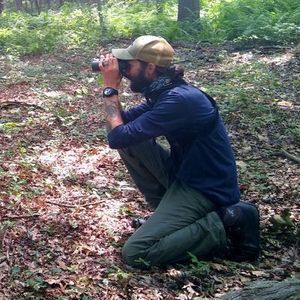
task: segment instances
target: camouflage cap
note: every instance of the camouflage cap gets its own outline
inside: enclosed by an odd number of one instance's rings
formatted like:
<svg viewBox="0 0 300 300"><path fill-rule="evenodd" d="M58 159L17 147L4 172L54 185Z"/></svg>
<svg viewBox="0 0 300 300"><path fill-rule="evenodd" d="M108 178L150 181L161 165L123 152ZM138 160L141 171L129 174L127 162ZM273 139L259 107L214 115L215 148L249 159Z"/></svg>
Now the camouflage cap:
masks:
<svg viewBox="0 0 300 300"><path fill-rule="evenodd" d="M134 41L130 46L125 49L112 49L112 53L116 58L124 60L140 60L146 62L153 63L159 66L166 67L170 66L172 62L175 51L172 47L164 38L150 35L144 35L146 36L141 36Z"/></svg>

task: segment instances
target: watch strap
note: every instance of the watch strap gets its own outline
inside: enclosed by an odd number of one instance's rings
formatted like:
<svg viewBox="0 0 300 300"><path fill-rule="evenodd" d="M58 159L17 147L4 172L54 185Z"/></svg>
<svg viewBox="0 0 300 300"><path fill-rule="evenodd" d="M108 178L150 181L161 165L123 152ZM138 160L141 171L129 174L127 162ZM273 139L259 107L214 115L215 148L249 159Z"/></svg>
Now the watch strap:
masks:
<svg viewBox="0 0 300 300"><path fill-rule="evenodd" d="M116 95L118 95L118 90L115 89L111 87L105 87L103 90L103 97L110 97Z"/></svg>

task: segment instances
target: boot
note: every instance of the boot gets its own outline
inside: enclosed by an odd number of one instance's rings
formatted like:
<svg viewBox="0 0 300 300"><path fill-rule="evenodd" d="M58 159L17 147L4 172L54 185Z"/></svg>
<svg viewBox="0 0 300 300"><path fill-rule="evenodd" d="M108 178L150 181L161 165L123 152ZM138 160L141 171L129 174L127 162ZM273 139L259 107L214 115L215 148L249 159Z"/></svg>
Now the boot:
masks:
<svg viewBox="0 0 300 300"><path fill-rule="evenodd" d="M131 223L131 226L135 229L137 229L147 221L148 217L144 218L140 217L138 218L134 218Z"/></svg>
<svg viewBox="0 0 300 300"><path fill-rule="evenodd" d="M244 261L252 261L256 260L259 256L260 252L259 221L259 214L258 210L255 205L243 202L240 202L236 204L228 207L222 207L218 212L219 215L223 223L229 243L229 255L228 259L239 262Z"/></svg>

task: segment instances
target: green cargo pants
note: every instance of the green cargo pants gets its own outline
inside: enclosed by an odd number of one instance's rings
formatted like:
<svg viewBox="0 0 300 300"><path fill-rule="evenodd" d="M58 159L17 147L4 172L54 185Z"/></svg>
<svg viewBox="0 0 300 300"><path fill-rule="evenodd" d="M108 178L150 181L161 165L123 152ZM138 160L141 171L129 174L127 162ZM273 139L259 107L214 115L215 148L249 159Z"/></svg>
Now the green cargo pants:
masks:
<svg viewBox="0 0 300 300"><path fill-rule="evenodd" d="M122 251L123 258L128 265L141 268L151 265L160 266L172 263L183 262L190 258L189 252L201 259L208 259L224 251L226 244L226 234L222 223L215 209L214 204L198 191L175 179L169 152L153 140L128 148L119 150L120 155L138 188L144 195L146 200L155 210L151 217L131 236L125 244Z"/></svg>

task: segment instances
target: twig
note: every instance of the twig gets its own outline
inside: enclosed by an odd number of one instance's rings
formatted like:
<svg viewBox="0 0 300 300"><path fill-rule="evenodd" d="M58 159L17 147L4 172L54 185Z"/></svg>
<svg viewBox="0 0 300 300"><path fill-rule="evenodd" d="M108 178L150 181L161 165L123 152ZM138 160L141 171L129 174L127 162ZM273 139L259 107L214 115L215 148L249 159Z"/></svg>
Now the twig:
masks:
<svg viewBox="0 0 300 300"><path fill-rule="evenodd" d="M91 206L103 203L103 200L95 202L83 204L81 205L75 205L60 203L47 200L46 203L47 203L63 207L72 208L79 208L84 207Z"/></svg>
<svg viewBox="0 0 300 300"><path fill-rule="evenodd" d="M18 107L22 106L29 107L33 107L37 109L39 109L43 111L45 111L46 110L42 107L38 105L34 104L27 103L23 102L15 101L5 101L7 102L2 102L0 106L0 109L6 109L12 107Z"/></svg>
<svg viewBox="0 0 300 300"><path fill-rule="evenodd" d="M290 153L283 149L281 149L281 154L285 156L287 158L299 164L300 164L300 157L290 154Z"/></svg>
<svg viewBox="0 0 300 300"><path fill-rule="evenodd" d="M12 265L12 263L10 259L9 252L10 247L12 243L12 240L10 239L8 239L8 243L10 243L10 245L8 245L6 253L6 260L9 266L11 267ZM6 230L3 238L3 240L4 242L7 232Z"/></svg>
<svg viewBox="0 0 300 300"><path fill-rule="evenodd" d="M0 103L0 109L8 109L16 107L30 107L41 110L41 111L50 113L55 119L55 123L56 121L57 125L62 131L67 129L67 127L63 125L63 121L57 116L56 116L52 113L48 111L42 107L36 104L32 104L18 101L8 101Z"/></svg>
<svg viewBox="0 0 300 300"><path fill-rule="evenodd" d="M1 222L3 220L14 220L28 218L34 218L40 216L40 214L32 214L30 215L11 216L4 216L1 218Z"/></svg>
<svg viewBox="0 0 300 300"><path fill-rule="evenodd" d="M8 246L6 253L6 260L9 266L13 265L11 263L9 252L9 248Z"/></svg>
<svg viewBox="0 0 300 300"><path fill-rule="evenodd" d="M6 234L7 228L5 228L1 230L0 233L0 253L5 251L3 251L4 247L4 239Z"/></svg>

